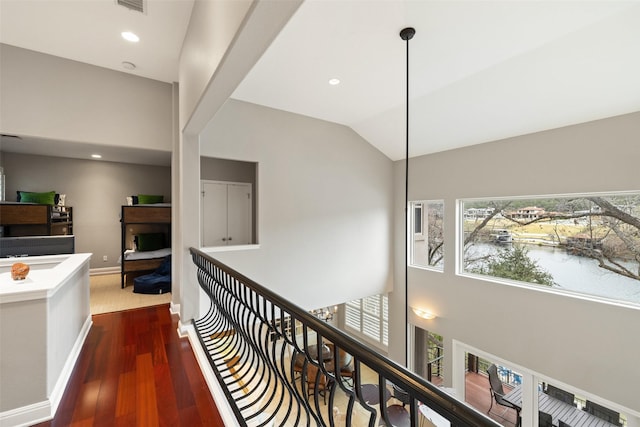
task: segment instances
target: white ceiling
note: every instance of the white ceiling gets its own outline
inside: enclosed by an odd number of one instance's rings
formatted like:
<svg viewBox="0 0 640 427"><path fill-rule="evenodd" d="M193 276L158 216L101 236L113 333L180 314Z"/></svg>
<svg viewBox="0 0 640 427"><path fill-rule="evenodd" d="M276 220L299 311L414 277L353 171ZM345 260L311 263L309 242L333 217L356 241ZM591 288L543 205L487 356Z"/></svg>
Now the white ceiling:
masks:
<svg viewBox="0 0 640 427"><path fill-rule="evenodd" d="M137 68L131 74L167 82L178 81L178 62L181 48L188 24L194 0L144 0L145 12L141 13L119 5L113 0L0 0L0 42L119 71L126 71L122 65L123 61L133 62ZM121 36L122 31L132 31L140 37L139 43L126 42Z"/></svg>
<svg viewBox="0 0 640 427"><path fill-rule="evenodd" d="M502 1L306 0L286 27L234 93L234 98L347 125L395 161L404 157L406 43L397 34L406 26L416 27L416 35L410 42L410 135L411 157L636 111L640 111L640 1L535 1L513 0ZM121 61L132 61L138 66L133 74L168 82L177 81L177 60L194 0L147 0L148 12L144 15L115 6L115 0L0 0L0 42L123 71ZM142 41L136 45L126 44L118 34L126 29L139 33ZM335 76L343 82L337 86L329 86L327 81Z"/></svg>
<svg viewBox="0 0 640 427"><path fill-rule="evenodd" d="M404 26L413 26L417 33L410 42L410 155L415 156L583 122L640 110L640 2L595 1L330 1L307 0L234 94L235 98L348 125L393 160L404 158L406 44L398 35ZM340 86L331 87L326 82L333 77L341 78Z"/></svg>

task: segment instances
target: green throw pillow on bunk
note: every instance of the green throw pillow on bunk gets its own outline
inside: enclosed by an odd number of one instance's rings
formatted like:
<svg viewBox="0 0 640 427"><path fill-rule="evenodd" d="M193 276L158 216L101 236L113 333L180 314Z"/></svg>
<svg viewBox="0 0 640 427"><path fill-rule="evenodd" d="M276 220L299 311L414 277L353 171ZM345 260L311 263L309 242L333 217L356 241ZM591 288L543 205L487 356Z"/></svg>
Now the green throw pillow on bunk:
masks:
<svg viewBox="0 0 640 427"><path fill-rule="evenodd" d="M138 251L151 251L161 249L165 247L165 235L162 233L146 233L144 234L138 234L135 238Z"/></svg>
<svg viewBox="0 0 640 427"><path fill-rule="evenodd" d="M39 192L32 192L20 191L20 203L33 203L51 205L55 205L55 191L45 192L37 193Z"/></svg>
<svg viewBox="0 0 640 427"><path fill-rule="evenodd" d="M164 195L147 195L139 194L138 197L138 204L150 204L163 203L164 199Z"/></svg>

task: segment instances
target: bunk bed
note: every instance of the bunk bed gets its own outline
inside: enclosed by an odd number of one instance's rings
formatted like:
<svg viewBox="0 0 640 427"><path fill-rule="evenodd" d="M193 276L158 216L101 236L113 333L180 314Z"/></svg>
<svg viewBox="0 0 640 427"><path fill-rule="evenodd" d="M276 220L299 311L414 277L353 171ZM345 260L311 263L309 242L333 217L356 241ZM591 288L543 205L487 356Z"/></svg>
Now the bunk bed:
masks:
<svg viewBox="0 0 640 427"><path fill-rule="evenodd" d="M25 202L0 202L0 258L20 256L31 256L65 254L75 253L75 239L73 232L72 207Z"/></svg>
<svg viewBox="0 0 640 427"><path fill-rule="evenodd" d="M56 206L45 204L10 202L0 202L0 224L1 230L0 237L44 236L65 235L73 235L72 207L60 206Z"/></svg>
<svg viewBox="0 0 640 427"><path fill-rule="evenodd" d="M121 288L126 287L131 278L153 271L160 267L163 261L171 252L171 204L157 203L155 204L143 204L122 206L121 219Z"/></svg>

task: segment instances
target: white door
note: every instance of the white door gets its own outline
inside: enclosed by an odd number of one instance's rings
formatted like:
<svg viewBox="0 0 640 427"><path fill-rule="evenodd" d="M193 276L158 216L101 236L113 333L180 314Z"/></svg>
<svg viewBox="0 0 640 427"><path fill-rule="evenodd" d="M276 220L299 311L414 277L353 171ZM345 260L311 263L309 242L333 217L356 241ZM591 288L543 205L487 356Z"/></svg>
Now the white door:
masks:
<svg viewBox="0 0 640 427"><path fill-rule="evenodd" d="M218 246L250 244L252 239L251 212L252 208L251 197L251 184L239 183L241 184L209 181L202 181L201 186L202 195L201 214L202 246Z"/></svg>
<svg viewBox="0 0 640 427"><path fill-rule="evenodd" d="M229 184L227 188L228 215L227 226L227 245L246 245L252 243L251 211L252 197L250 184Z"/></svg>
<svg viewBox="0 0 640 427"><path fill-rule="evenodd" d="M227 184L203 181L201 185L202 191L202 209L201 216L202 246L220 246L226 244L227 226Z"/></svg>

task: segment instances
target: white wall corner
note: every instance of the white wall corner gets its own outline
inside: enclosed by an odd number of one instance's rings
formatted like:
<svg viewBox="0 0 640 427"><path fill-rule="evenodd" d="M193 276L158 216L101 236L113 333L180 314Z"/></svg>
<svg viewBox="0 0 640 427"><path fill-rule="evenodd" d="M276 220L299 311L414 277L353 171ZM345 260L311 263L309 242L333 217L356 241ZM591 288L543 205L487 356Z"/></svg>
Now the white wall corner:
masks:
<svg viewBox="0 0 640 427"><path fill-rule="evenodd" d="M173 301L171 301L170 304L169 309L171 314L180 317L180 304Z"/></svg>

